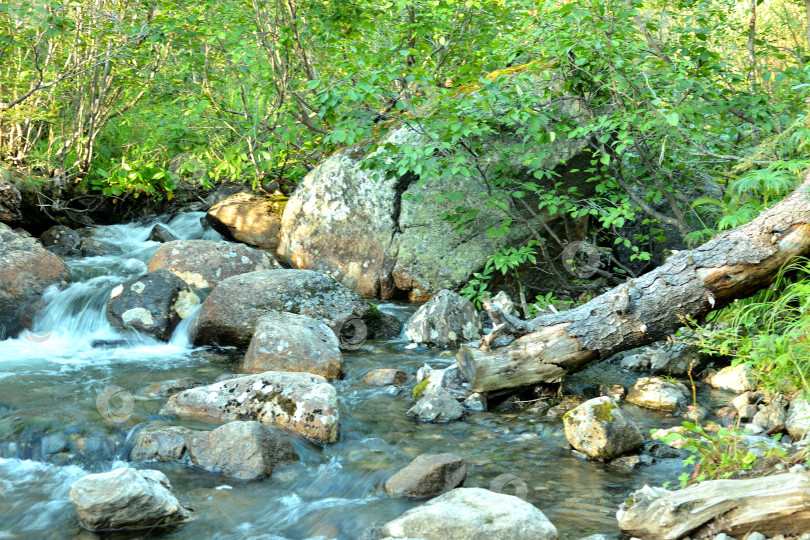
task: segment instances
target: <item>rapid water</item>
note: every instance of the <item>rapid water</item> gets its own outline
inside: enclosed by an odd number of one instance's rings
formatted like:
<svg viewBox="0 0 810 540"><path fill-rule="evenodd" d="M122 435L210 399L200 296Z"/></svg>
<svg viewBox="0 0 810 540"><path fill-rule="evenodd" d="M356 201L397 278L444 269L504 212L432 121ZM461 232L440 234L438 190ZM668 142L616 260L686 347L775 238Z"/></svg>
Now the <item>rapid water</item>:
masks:
<svg viewBox="0 0 810 540"><path fill-rule="evenodd" d="M615 509L630 491L648 483L659 485L678 476L681 461L669 459L630 475L612 472L602 464L573 458L558 421L524 411L473 413L463 421L444 425L419 424L407 417L410 388L372 387L358 382L369 369L396 366L413 374L425 363L442 368L453 362L438 350L409 346L403 338L368 342L358 350L345 352L344 377L335 383L341 404L340 442L322 448L296 438L295 445L301 461L277 469L272 478L259 481L241 481L202 471L184 463L132 463L125 461L131 445L126 437L135 426L154 419L208 430L214 426L159 416L164 400L145 397L141 391L151 384L189 376L209 383L222 374L235 372L239 354L191 348L187 335L194 316L182 321L168 344L146 336L118 334L106 321L103 309L113 287L127 279L145 272L147 262L161 244L147 240L154 221L98 228L96 238L119 245L122 255L67 259L74 281L65 290L48 290L46 309L38 316L34 328L19 338L0 342L0 538L95 538L80 528L68 496L69 484L84 475L123 466L160 469L168 476L178 497L198 512L195 520L178 527L149 531L147 537L239 539L272 537L357 539L367 526L391 520L419 502L388 498L381 487L390 475L422 453L458 452L470 462L466 486L488 487L508 481L504 493L522 493L557 525L563 538L577 538L594 533L616 533ZM180 238L221 238L200 226L201 213L185 213L166 224ZM628 406L628 412L646 429L673 425L675 420ZM416 306L387 304L380 307L404 321ZM629 383L610 371L596 383Z"/></svg>

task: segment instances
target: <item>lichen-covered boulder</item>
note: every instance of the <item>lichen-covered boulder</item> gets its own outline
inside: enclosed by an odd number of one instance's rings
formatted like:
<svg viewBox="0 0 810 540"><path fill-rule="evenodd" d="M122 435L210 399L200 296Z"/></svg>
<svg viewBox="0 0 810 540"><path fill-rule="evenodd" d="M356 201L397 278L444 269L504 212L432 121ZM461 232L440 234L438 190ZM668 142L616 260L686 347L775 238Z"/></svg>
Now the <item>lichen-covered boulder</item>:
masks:
<svg viewBox="0 0 810 540"><path fill-rule="evenodd" d="M635 449L643 445L644 439L639 429L634 422L625 416L618 405L610 398L606 396L589 400L568 412L563 417L566 438L575 449L586 454L592 458L602 460L610 460Z"/></svg>
<svg viewBox="0 0 810 540"><path fill-rule="evenodd" d="M233 378L210 385L187 390L170 397L162 412L187 417L203 417L227 422L238 420L255 420L270 426L278 426L295 431L319 443L336 442L338 433L339 410L335 390L324 377L307 373L267 372L259 374Z"/></svg>
<svg viewBox="0 0 810 540"><path fill-rule="evenodd" d="M0 223L17 224L23 222L22 209L22 198L19 191L10 180L12 175L9 171L0 170Z"/></svg>
<svg viewBox="0 0 810 540"><path fill-rule="evenodd" d="M206 470L218 472L230 476L243 479L251 479L271 476L277 465L297 460L297 456L288 438L277 429L271 429L256 421L234 421L207 432L198 432L191 436L188 447L189 456L194 464Z"/></svg>
<svg viewBox="0 0 810 540"><path fill-rule="evenodd" d="M424 454L417 457L412 462L389 478L385 484L385 490L392 497L404 496L413 497L430 497L439 495L460 486L465 480L467 473L467 461L459 455L450 453L433 455Z"/></svg>
<svg viewBox="0 0 810 540"><path fill-rule="evenodd" d="M80 237L78 232L66 226L58 225L50 228L43 233L40 238L43 246L49 251L60 256L65 256L76 255Z"/></svg>
<svg viewBox="0 0 810 540"><path fill-rule="evenodd" d="M0 223L0 339L18 336L23 330L30 328L37 312L44 307L43 294L49 286L62 284L71 281L69 269L59 257L41 247L36 240L23 237L15 233L6 225Z"/></svg>
<svg viewBox="0 0 810 540"><path fill-rule="evenodd" d="M106 316L111 325L120 331L133 330L151 335L160 340L168 341L178 323L189 314L200 302L199 298L184 281L168 270L157 270L129 280L113 289L106 307Z"/></svg>
<svg viewBox="0 0 810 540"><path fill-rule="evenodd" d="M484 538L491 540L553 540L558 538L558 531L540 510L516 496L503 494L480 488L457 488L408 511L383 526L380 532L382 537L442 540L478 540Z"/></svg>
<svg viewBox="0 0 810 540"><path fill-rule="evenodd" d="M175 240L163 244L156 252L147 265L150 272L161 269L169 270L188 283L192 288L199 289L214 287L227 278L254 271L282 268L271 255L244 245L223 241L201 240Z"/></svg>
<svg viewBox="0 0 810 540"><path fill-rule="evenodd" d="M474 272L483 268L489 256L503 248L521 244L531 237L531 230L544 230L542 221L551 227L555 226L549 214L533 215L518 204L509 211L522 215L528 226L515 219L506 234L488 234L503 227L505 216L501 209L487 204L488 180L479 175L455 175L420 181L418 167L386 177L380 164L399 161L406 153L424 151L433 141L410 127L394 125L379 135L376 148L361 143L327 158L301 181L284 209L279 254L281 259L296 267L330 272L341 282L365 296L391 297L405 291L412 301L424 301L441 289L459 289ZM587 139L560 139L544 145L542 154L506 125L475 141L486 158L486 167L494 166L510 172L512 177L530 177L536 168L554 169L560 176L554 180L532 179L551 190L559 179L565 188L575 187L586 197L594 187L586 182L587 175L578 172L588 167ZM520 86L526 96L532 95L543 101L545 91L562 92L559 81L536 65L524 66L524 74L532 72L529 78L506 77L503 84ZM584 102L571 96L543 108L551 114L575 118L586 114ZM469 208L476 215L465 228L441 218L458 207ZM491 110L493 126L508 113ZM466 94L474 103L476 90L471 88ZM475 114L481 115L482 108L475 107ZM528 199L527 204L536 206L536 201ZM441 152L454 152L452 147Z"/></svg>
<svg viewBox="0 0 810 540"><path fill-rule="evenodd" d="M689 389L681 383L672 382L656 377L645 377L639 379L629 390L626 397L628 402L642 407L670 412L674 412L680 405L684 406L689 403L690 395Z"/></svg>
<svg viewBox="0 0 810 540"><path fill-rule="evenodd" d="M280 243L281 223L281 213L287 201L287 197L269 197L247 192L235 194L216 204L209 209L206 215L206 219L213 229L229 239L265 249L276 249Z"/></svg>
<svg viewBox="0 0 810 540"><path fill-rule="evenodd" d="M321 322L306 316L292 313L273 312L263 316L258 320L242 365L242 371L253 374L269 371L307 372L323 376L328 379L335 379L340 376L343 364L343 357L339 348L339 341L333 330Z"/></svg>
<svg viewBox="0 0 810 540"><path fill-rule="evenodd" d="M91 474L77 480L71 485L69 493L70 498L76 508L81 525L92 531L105 531L123 529L135 529L162 526L185 521L192 517L194 511L183 506L171 492L171 485L165 475L160 471L119 468L106 473Z"/></svg>
<svg viewBox="0 0 810 540"><path fill-rule="evenodd" d="M443 347L456 347L459 343L472 340L480 337L482 332L482 325L480 316L472 303L467 299L453 292L446 290L441 290L430 301L420 307L407 321L405 327L405 335L412 342L433 344Z"/></svg>
<svg viewBox="0 0 810 540"><path fill-rule="evenodd" d="M356 293L333 280L327 275L312 271L296 270L266 270L247 273L226 279L215 288L203 303L192 331L192 339L195 345L211 345L247 347L254 333L259 317L274 312L288 312L304 315L322 322L331 328L339 327L346 321L357 318L361 319L371 313L371 306Z"/></svg>

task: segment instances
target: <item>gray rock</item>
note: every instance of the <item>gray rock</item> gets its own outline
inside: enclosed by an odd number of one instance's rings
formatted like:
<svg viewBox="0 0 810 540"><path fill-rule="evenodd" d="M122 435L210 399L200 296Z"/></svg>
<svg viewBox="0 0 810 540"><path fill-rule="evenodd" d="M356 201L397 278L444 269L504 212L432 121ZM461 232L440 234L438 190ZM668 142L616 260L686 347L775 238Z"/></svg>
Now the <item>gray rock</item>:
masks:
<svg viewBox="0 0 810 540"><path fill-rule="evenodd" d="M259 318L242 364L242 371L252 374L270 371L305 372L320 375L328 379L337 379L342 373L343 357L340 351L338 338L332 330L324 323L306 316L291 313L270 312Z"/></svg>
<svg viewBox="0 0 810 540"><path fill-rule="evenodd" d="M577 395L566 395L562 397L561 401L553 406L547 408L546 415L553 418L563 417L566 413L587 401L585 397Z"/></svg>
<svg viewBox="0 0 810 540"><path fill-rule="evenodd" d="M200 303L199 298L182 279L167 270L158 270L128 280L112 290L106 308L106 316L111 325L120 331L133 330L151 335L159 340L168 341L177 325L184 318Z"/></svg>
<svg viewBox="0 0 810 540"><path fill-rule="evenodd" d="M71 280L70 271L63 261L57 256L44 249L35 241L16 234L6 225L0 223L0 339L18 336L22 331L31 327L35 316L44 306L43 294L50 285L60 285Z"/></svg>
<svg viewBox="0 0 810 540"><path fill-rule="evenodd" d="M471 302L459 295L447 290L443 290L433 296L430 301L419 308L407 321L405 327L405 335L410 341L418 343L429 343L444 347L454 347L463 342L478 338L482 332L482 328L480 316Z"/></svg>
<svg viewBox="0 0 810 540"><path fill-rule="evenodd" d="M468 410L478 412L482 412L487 410L487 399L485 395L480 393L473 393L466 398L462 403L463 407Z"/></svg>
<svg viewBox="0 0 810 540"><path fill-rule="evenodd" d="M207 386L190 389L170 397L162 412L181 416L209 418L221 421L256 420L268 426L280 426L297 432L319 443L336 442L338 433L339 412L335 389L321 376L305 373L266 372L226 380Z"/></svg>
<svg viewBox="0 0 810 540"><path fill-rule="evenodd" d="M445 423L460 419L464 415L464 410L455 399L447 391L440 387L424 392L423 397L412 407L407 411L407 415L423 422Z"/></svg>
<svg viewBox="0 0 810 540"><path fill-rule="evenodd" d="M566 438L573 447L594 459L609 460L631 451L643 445L644 439L640 431L633 421L626 417L616 403L609 397L604 396L589 400L564 415L563 420Z"/></svg>
<svg viewBox="0 0 810 540"><path fill-rule="evenodd" d="M65 256L76 255L80 238L78 232L65 226L59 225L52 227L44 232L40 238L45 249L59 256Z"/></svg>
<svg viewBox="0 0 810 540"><path fill-rule="evenodd" d="M622 474L631 474L639 468L643 466L648 466L652 464L653 460L650 456L644 455L631 455L627 456L623 456L612 460L606 465L611 469Z"/></svg>
<svg viewBox="0 0 810 540"><path fill-rule="evenodd" d="M186 450L190 436L195 432L188 428L177 426L168 426L158 423L154 423L146 426L137 432L134 445L129 456L132 461L156 460L161 461L169 461L181 459Z"/></svg>
<svg viewBox="0 0 810 540"><path fill-rule="evenodd" d="M163 243L171 242L179 239L177 237L167 226L159 223L154 225L151 231L148 240L155 241Z"/></svg>
<svg viewBox="0 0 810 540"><path fill-rule="evenodd" d="M217 344L223 346L247 347L253 335L259 318L273 312L289 312L304 315L323 322L337 333L347 321L361 320L371 313L371 306L357 294L336 282L327 275L307 270L266 270L247 273L226 279L215 288L203 303L192 331L192 338L195 345Z"/></svg>
<svg viewBox="0 0 810 540"><path fill-rule="evenodd" d="M22 195L12 182L13 178L12 172L5 170L0 170L0 222L10 224L16 224L21 223L25 220L22 214Z"/></svg>
<svg viewBox="0 0 810 540"><path fill-rule="evenodd" d="M432 540L478 540L484 538L491 540L552 540L558 538L557 530L540 510L517 497L493 492L482 488L457 488L410 510L382 527L381 536L393 538L428 538Z"/></svg>
<svg viewBox="0 0 810 540"><path fill-rule="evenodd" d="M192 517L192 510L183 506L171 492L171 486L165 475L160 471L119 468L107 473L91 474L79 479L72 484L69 491L70 498L76 508L81 525L92 531L102 531L153 527L185 521Z"/></svg>
<svg viewBox="0 0 810 540"><path fill-rule="evenodd" d="M712 386L716 388L726 389L739 394L748 391L753 391L755 388L751 377L743 364L739 364L735 366L728 366L713 374L708 377L707 382Z"/></svg>
<svg viewBox="0 0 810 540"><path fill-rule="evenodd" d="M271 255L244 245L223 241L199 240L176 240L162 244L148 263L148 271L152 272L161 269L169 270L185 281L192 289L202 289L214 287L228 278L255 271L277 269L281 267Z"/></svg>
<svg viewBox="0 0 810 540"><path fill-rule="evenodd" d="M775 396L771 402L760 409L752 418L752 423L761 427L766 430L782 425L786 424L787 418L787 400L779 396Z"/></svg>
<svg viewBox="0 0 810 540"><path fill-rule="evenodd" d="M788 409L785 423L789 434L795 440L803 439L807 434L810 429L810 404L807 400L800 396L796 396L791 401Z"/></svg>
<svg viewBox="0 0 810 540"><path fill-rule="evenodd" d="M689 390L684 384L667 381L657 377L646 377L638 380L629 390L626 399L630 403L647 408L673 412L677 409L678 405L685 405L689 402L690 394Z"/></svg>
<svg viewBox="0 0 810 540"><path fill-rule="evenodd" d="M505 291L499 291L491 300L492 304L498 307L503 311L508 314L514 316L520 316L519 311L515 303L508 295Z"/></svg>
<svg viewBox="0 0 810 540"><path fill-rule="evenodd" d="M219 427L209 432L195 433L190 439L188 447L189 456L194 464L206 470L220 472L226 475L244 479L251 479L271 476L277 465L297 460L297 456L289 440L278 429L271 429L255 421L234 421Z"/></svg>
<svg viewBox="0 0 810 540"><path fill-rule="evenodd" d="M77 248L78 252L83 256L88 257L114 255L118 255L122 253L121 248L114 244L93 238L81 238L78 243Z"/></svg>
<svg viewBox="0 0 810 540"><path fill-rule="evenodd" d="M417 457L408 465L389 478L385 485L386 492L393 497L405 496L412 497L432 497L448 491L460 486L465 480L467 473L467 464L465 459L456 454L447 453L435 455L424 454Z"/></svg>
<svg viewBox="0 0 810 540"><path fill-rule="evenodd" d="M767 540L767 538L765 535L758 532L753 532L744 536L744 540Z"/></svg>
<svg viewBox="0 0 810 540"><path fill-rule="evenodd" d="M184 378L171 380L154 383L138 391L137 395L150 399L162 398L166 398L173 394L196 387L205 385L207 383L189 376ZM234 374L231 378L238 376Z"/></svg>
<svg viewBox="0 0 810 540"><path fill-rule="evenodd" d="M691 367L694 373L700 369L703 363L698 347L687 343L678 342L676 343L665 343L653 348L649 356L650 370L656 374L663 374L675 376L680 376L686 374Z"/></svg>

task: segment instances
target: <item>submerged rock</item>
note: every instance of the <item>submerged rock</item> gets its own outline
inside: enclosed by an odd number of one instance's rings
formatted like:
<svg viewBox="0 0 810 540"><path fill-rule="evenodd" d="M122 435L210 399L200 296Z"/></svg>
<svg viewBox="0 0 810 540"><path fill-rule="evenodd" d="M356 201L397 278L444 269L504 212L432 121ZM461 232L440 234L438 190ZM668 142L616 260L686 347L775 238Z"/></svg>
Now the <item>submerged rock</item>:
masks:
<svg viewBox="0 0 810 540"><path fill-rule="evenodd" d="M557 529L539 509L517 497L494 492L480 488L457 488L410 510L381 528L382 537L399 538L422 538L434 540L478 540L484 538L491 540L552 540L558 538Z"/></svg>
<svg viewBox="0 0 810 540"><path fill-rule="evenodd" d="M460 419L464 414L464 410L454 397L442 388L438 387L424 392L423 397L412 407L407 411L407 415L423 422L445 423Z"/></svg>
<svg viewBox="0 0 810 540"><path fill-rule="evenodd" d="M189 456L194 464L206 470L218 472L241 479L251 479L271 476L277 465L297 460L297 456L289 440L277 429L272 429L256 421L234 421L219 427L209 432L198 432L191 437L188 446Z"/></svg>
<svg viewBox="0 0 810 540"><path fill-rule="evenodd" d="M6 225L0 223L0 339L18 336L22 331L31 327L35 315L44 307L43 294L50 285L60 285L71 280L69 269L59 257L44 249L35 241L16 234Z"/></svg>
<svg viewBox="0 0 810 540"><path fill-rule="evenodd" d="M149 399L162 398L166 398L173 394L192 388L205 385L207 382L191 377L183 377L185 378L175 379L154 383L138 391L137 395L145 397Z"/></svg>
<svg viewBox="0 0 810 540"><path fill-rule="evenodd" d="M169 270L185 281L192 289L201 289L214 287L228 278L253 271L277 269L281 267L271 255L244 245L223 241L199 240L175 240L163 244L156 252L147 265L150 272L162 269Z"/></svg>
<svg viewBox="0 0 810 540"><path fill-rule="evenodd" d="M657 377L646 377L640 379L630 388L626 397L627 402L646 408L661 410L672 413L681 405L689 404L690 393L687 387L680 383L671 382Z"/></svg>
<svg viewBox="0 0 810 540"><path fill-rule="evenodd" d="M604 396L587 401L564 415L563 419L565 430L565 435L570 444L577 450L583 452L592 458L602 460L610 460L635 449L643 445L644 439L640 431L633 421L626 417L618 406L611 398Z"/></svg>
<svg viewBox="0 0 810 540"><path fill-rule="evenodd" d="M182 279L167 270L157 270L129 280L113 289L106 307L106 316L111 325L120 331L133 330L151 335L163 341L168 341L178 323L189 314L200 302L199 298Z"/></svg>
<svg viewBox="0 0 810 540"><path fill-rule="evenodd" d="M383 386L392 385L401 386L408 380L408 373L400 369L386 368L370 370L362 379L362 382L373 385Z"/></svg>
<svg viewBox="0 0 810 540"><path fill-rule="evenodd" d="M76 508L81 525L92 531L106 531L122 529L132 529L161 526L184 521L192 517L192 510L183 506L171 492L171 484L161 471L120 468L107 473L91 474L81 478L71 485L69 493L70 498Z"/></svg>
<svg viewBox="0 0 810 540"><path fill-rule="evenodd" d="M256 420L266 425L276 425L295 431L319 443L333 442L337 441L339 413L335 389L321 376L305 373L266 372L226 380L207 386L190 389L170 397L162 412L182 416L211 418L222 421Z"/></svg>
<svg viewBox="0 0 810 540"><path fill-rule="evenodd" d="M419 456L410 463L387 480L385 485L385 489L389 496L428 497L439 495L460 486L465 480L467 473L467 461L457 454L447 453L445 454L432 455L424 454Z"/></svg>
<svg viewBox="0 0 810 540"><path fill-rule="evenodd" d="M309 317L292 313L272 312L259 318L243 362L242 368L245 373L259 373L267 371L306 372L323 376L328 379L337 379L342 372L343 359L335 333L323 323Z"/></svg>
<svg viewBox="0 0 810 540"><path fill-rule="evenodd" d="M371 306L357 294L336 282L327 275L305 270L263 270L244 274L226 279L212 291L203 303L192 331L192 339L195 345L211 345L247 347L253 335L260 317L275 312L289 312L307 316L317 320L338 331L343 323L356 319L361 319L371 312Z"/></svg>
<svg viewBox="0 0 810 540"><path fill-rule="evenodd" d="M159 423L153 423L144 427L137 432L134 444L129 456L132 461L156 460L161 461L169 461L181 459L187 448L189 439L196 432L188 428L177 426L170 426Z"/></svg>
<svg viewBox="0 0 810 540"><path fill-rule="evenodd" d="M287 201L287 197L269 197L247 192L235 194L216 204L209 209L206 215L206 219L213 229L229 239L265 249L276 249L280 243L281 225L281 213Z"/></svg>
<svg viewBox="0 0 810 540"><path fill-rule="evenodd" d="M447 290L442 290L432 297L430 301L419 308L408 320L405 326L405 335L410 341L418 343L429 343L444 347L455 347L460 343L481 337L482 327L480 316L471 302L462 296Z"/></svg>

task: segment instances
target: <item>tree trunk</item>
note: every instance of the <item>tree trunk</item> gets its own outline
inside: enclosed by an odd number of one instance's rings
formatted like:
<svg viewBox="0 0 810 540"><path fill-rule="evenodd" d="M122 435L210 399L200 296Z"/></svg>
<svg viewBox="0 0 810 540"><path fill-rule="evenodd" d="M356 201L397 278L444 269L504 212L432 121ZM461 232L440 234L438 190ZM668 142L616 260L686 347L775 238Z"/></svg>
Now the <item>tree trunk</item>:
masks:
<svg viewBox="0 0 810 540"><path fill-rule="evenodd" d="M623 532L642 539L675 540L688 535L697 539L712 538L721 533L741 538L754 530L769 537L780 535L798 535L807 531L810 526L810 510L806 509L810 490L810 474L803 472L780 474L753 479L705 481L685 489L671 492L661 488L646 486L630 495L617 514L619 525Z"/></svg>
<svg viewBox="0 0 810 540"><path fill-rule="evenodd" d="M456 357L474 392L483 392L557 380L568 372L580 369L591 361L664 339L685 324L685 319L697 319L738 299L749 296L770 284L783 265L798 256L810 254L810 174L803 184L784 200L765 211L750 223L718 235L702 246L672 255L664 264L653 271L619 286L581 306L568 311L540 316L527 322L505 314L495 307L489 308L494 324L506 324L505 330L522 336L507 346L489 350L463 348Z"/></svg>

